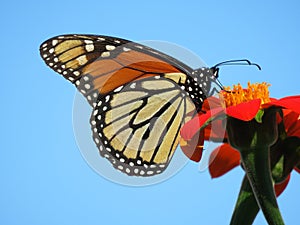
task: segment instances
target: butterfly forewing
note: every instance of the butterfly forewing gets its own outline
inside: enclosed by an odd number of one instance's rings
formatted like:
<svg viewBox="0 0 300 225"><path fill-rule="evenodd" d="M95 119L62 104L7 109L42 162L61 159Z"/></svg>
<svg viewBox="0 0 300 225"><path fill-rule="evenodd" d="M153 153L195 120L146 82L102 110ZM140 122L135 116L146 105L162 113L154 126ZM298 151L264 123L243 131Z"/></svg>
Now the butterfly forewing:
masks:
<svg viewBox="0 0 300 225"><path fill-rule="evenodd" d="M62 75L68 80L75 84L78 89L87 99L91 105L95 105L99 93L104 94L116 88L121 85L143 77L147 71L149 77L160 73L182 72L182 67L186 71L192 71L192 69L169 56L148 47L122 39L105 36L83 35L65 35L52 38L42 44L40 48L40 53L46 64L54 70Z"/></svg>

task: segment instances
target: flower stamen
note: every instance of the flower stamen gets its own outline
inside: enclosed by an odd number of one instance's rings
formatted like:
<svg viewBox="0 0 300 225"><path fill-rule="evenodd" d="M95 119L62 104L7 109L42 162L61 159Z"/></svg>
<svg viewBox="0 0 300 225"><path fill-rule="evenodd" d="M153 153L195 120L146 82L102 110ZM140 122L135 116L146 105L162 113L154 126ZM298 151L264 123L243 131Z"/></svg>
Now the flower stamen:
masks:
<svg viewBox="0 0 300 225"><path fill-rule="evenodd" d="M271 85L265 82L261 83L256 83L252 84L248 81L248 87L244 90L240 84L235 85L234 84L232 89L229 87L224 87L224 90L220 92L220 97L225 103L225 107L234 106L244 102L247 102L256 99L261 99L261 104L264 104L270 102L269 93L268 87Z"/></svg>

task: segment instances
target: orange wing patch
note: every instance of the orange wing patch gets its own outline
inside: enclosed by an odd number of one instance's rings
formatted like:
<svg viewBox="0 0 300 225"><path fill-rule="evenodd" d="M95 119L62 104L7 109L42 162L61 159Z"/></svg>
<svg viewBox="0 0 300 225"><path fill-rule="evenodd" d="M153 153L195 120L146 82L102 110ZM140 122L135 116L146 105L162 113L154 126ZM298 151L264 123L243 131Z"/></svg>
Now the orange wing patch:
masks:
<svg viewBox="0 0 300 225"><path fill-rule="evenodd" d="M132 51L124 52L120 53L116 58L106 59L99 59L89 64L82 70L84 74L92 76L94 90L97 89L99 93L104 94L108 92L113 90L118 87L128 83L134 80L163 74L168 73L180 72L177 68L161 60L143 53L131 50Z"/></svg>

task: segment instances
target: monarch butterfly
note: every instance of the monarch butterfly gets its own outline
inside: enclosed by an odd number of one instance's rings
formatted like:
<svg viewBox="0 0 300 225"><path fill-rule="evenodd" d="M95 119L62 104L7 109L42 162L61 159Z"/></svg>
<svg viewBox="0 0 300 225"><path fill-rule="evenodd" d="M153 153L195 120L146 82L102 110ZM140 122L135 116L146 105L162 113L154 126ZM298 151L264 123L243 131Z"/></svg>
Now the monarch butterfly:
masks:
<svg viewBox="0 0 300 225"><path fill-rule="evenodd" d="M105 36L71 34L53 37L40 45L40 55L48 66L74 84L85 97L93 109L90 120L94 140L99 150L101 156L107 158L115 168L129 175L140 176L150 176L162 173L168 165L178 144L180 127L189 119L192 111L199 112L205 98L213 93L212 82L221 87L217 79L220 65L235 62L245 62L252 64L247 60L226 61L211 68L204 67L195 70L174 58L147 46L115 37Z"/></svg>

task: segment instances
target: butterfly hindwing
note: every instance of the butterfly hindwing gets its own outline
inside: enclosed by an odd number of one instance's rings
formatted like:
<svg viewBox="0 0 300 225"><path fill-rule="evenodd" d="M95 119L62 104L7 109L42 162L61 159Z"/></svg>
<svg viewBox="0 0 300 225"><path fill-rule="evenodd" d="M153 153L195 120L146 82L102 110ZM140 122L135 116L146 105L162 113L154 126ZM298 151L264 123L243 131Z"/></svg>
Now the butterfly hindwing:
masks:
<svg viewBox="0 0 300 225"><path fill-rule="evenodd" d="M155 76L141 79L120 87L99 98L97 105L94 109L90 120L93 131L93 138L99 149L101 155L109 160L115 168L124 172L129 175L142 176L149 176L161 173L168 165L178 144L179 132L182 125L187 119L186 114L194 109L194 105L178 84L162 76Z"/></svg>

